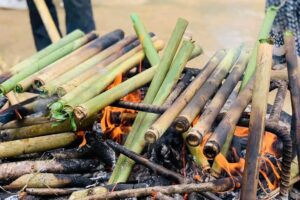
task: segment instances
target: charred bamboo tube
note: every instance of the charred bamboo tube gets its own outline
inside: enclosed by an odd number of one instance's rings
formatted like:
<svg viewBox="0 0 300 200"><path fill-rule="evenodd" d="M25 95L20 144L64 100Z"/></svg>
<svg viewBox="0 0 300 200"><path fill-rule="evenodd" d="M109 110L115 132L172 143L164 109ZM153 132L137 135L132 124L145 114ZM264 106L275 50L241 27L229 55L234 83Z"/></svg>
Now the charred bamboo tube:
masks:
<svg viewBox="0 0 300 200"><path fill-rule="evenodd" d="M255 199L257 191L259 167L259 157L261 152L262 140L264 134L267 106L267 99L269 91L270 79L270 74L272 66L272 45L267 42L269 41L260 41L257 54L257 63L255 75L255 79L253 93L251 111L249 131L245 163L245 169L244 169L241 194L241 200L251 199Z"/></svg>
<svg viewBox="0 0 300 200"><path fill-rule="evenodd" d="M20 139L30 138L39 136L50 135L50 134L66 132L72 131L72 128L70 120L66 120L66 121L60 123L56 125L55 125L51 122L40 124L24 127L14 129L10 129L2 130L0 133L0 141L8 141ZM81 130L92 124L94 120L93 116L92 118L85 120L81 123L77 123L77 127L80 131Z"/></svg>
<svg viewBox="0 0 300 200"><path fill-rule="evenodd" d="M62 134L57 134L46 136L42 136L33 138L17 140L13 141L5 142L0 143L0 159L17 156L30 153L40 152L49 150L66 146L70 144L75 141L76 137L77 136L73 133L60 133Z"/></svg>
<svg viewBox="0 0 300 200"><path fill-rule="evenodd" d="M219 153L223 146L226 140L226 138L231 138L233 137L235 127L242 113L247 106L250 101L251 101L253 86L253 78L248 84L246 88L240 92L235 100L232 104L220 123L219 124L204 146L204 155L209 158L213 158ZM231 139L229 140L231 144Z"/></svg>
<svg viewBox="0 0 300 200"><path fill-rule="evenodd" d="M124 48L124 51L121 51L108 57L104 60L95 66L85 72L79 76L69 81L61 86L57 88L57 92L60 97L62 97L92 77L95 76L99 75L99 76L103 75L114 68L118 67L122 62L124 62L134 56L143 48L140 44L139 46L139 42L138 40L128 45ZM155 36L152 40L157 42Z"/></svg>
<svg viewBox="0 0 300 200"><path fill-rule="evenodd" d="M149 87L146 95L143 101L143 103L147 103L151 104L155 97L168 71L177 50L179 46L183 36L188 24L188 22L184 19L179 18L174 29L166 47L164 51L164 53L161 60L158 65L158 71L153 78ZM128 147L130 146L136 133L141 125L141 123L146 114L146 113L139 112L134 123L132 127L131 134L129 134L125 142L125 146Z"/></svg>
<svg viewBox="0 0 300 200"><path fill-rule="evenodd" d="M243 79L240 89L241 90L245 88L247 84L248 83L255 72L257 56L258 47L259 45L259 40L262 39L269 38L269 35L275 18L279 9L279 8L274 6L270 6L267 10L263 21L262 24L259 35L251 54L245 73Z"/></svg>
<svg viewBox="0 0 300 200"><path fill-rule="evenodd" d="M178 51L178 53L175 57L170 68L153 101L152 100L152 104L157 105L162 105L165 101L171 92L173 87L177 82L184 67L190 57L191 57L194 46L191 41L184 41L181 47ZM159 116L156 114L150 113L145 115L145 116L141 122L141 125L137 132L131 132L131 137L135 138L130 146L125 146L138 154L140 154L144 148L146 143L145 139L144 139L146 131L157 118ZM115 181L119 182L122 181L126 181L130 174L132 168L134 164L132 161L131 163L125 166L127 167L122 169L123 173L119 177L117 174ZM125 162L127 162L125 158Z"/></svg>
<svg viewBox="0 0 300 200"><path fill-rule="evenodd" d="M92 41L80 48L70 54L59 62L57 62L50 67L50 66L46 68L39 72L39 73L34 79L33 85L34 84L36 88L38 88L68 71L72 69L73 67L78 65L86 60L91 57L100 52L119 41L124 38L124 33L122 30L118 29L116 30L111 32L103 36Z"/></svg>
<svg viewBox="0 0 300 200"><path fill-rule="evenodd" d="M28 194L36 196L64 196L72 194L74 192L79 191L77 190L82 190L82 188L26 188L25 191Z"/></svg>
<svg viewBox="0 0 300 200"><path fill-rule="evenodd" d="M204 69L192 82L185 90L176 100L171 106L171 107L162 114L157 120L157 121L152 124L151 129L152 130L156 130L161 134L156 138L159 138L166 130L172 123L175 118L185 106L194 95L199 88L203 85L206 80L216 67L223 58L225 54L225 50L220 50L212 57L206 65ZM148 142L152 142L149 140L157 136L152 137L152 133L151 131L151 135L147 141ZM146 133L146 137L148 138L148 133ZM173 118L169 116L174 116Z"/></svg>
<svg viewBox="0 0 300 200"><path fill-rule="evenodd" d="M36 0L34 0L34 3L37 9L45 27L50 38L52 42L56 42L60 39L60 35L52 17L46 4L44 0L40 1Z"/></svg>
<svg viewBox="0 0 300 200"><path fill-rule="evenodd" d="M0 130L11 129L24 127L29 126L40 124L45 124L43 123L52 122L46 117L25 117L21 120L15 120L7 123L1 126L0 125Z"/></svg>
<svg viewBox="0 0 300 200"><path fill-rule="evenodd" d="M57 50L83 36L84 36L84 33L83 32L79 30L75 30L58 41L49 45L49 46L38 52L26 59L9 69L10 74L14 74L26 68L39 60L44 57L47 56Z"/></svg>
<svg viewBox="0 0 300 200"><path fill-rule="evenodd" d="M41 88L42 92L47 95L50 96L56 93L57 88L62 85L75 78L80 76L86 71L95 66L99 63L104 61L105 60L112 55L113 60L117 59L119 56L123 55L123 52L127 52L127 48L129 52L130 48L126 47L125 49L126 44L127 46L134 47L133 45L129 45L137 38L134 36L129 36L115 44L101 52L95 55L89 59L74 68L63 74L51 81L47 84L42 87ZM107 62L103 64L105 66L109 62Z"/></svg>
<svg viewBox="0 0 300 200"><path fill-rule="evenodd" d="M174 122L174 126L177 132L183 133L188 130L192 122L204 107L206 103L218 88L222 81L228 73L234 64L240 53L242 46L238 48L231 49L225 57L211 75L206 82L196 93L191 100L176 118Z"/></svg>
<svg viewBox="0 0 300 200"><path fill-rule="evenodd" d="M201 143L203 138L209 131L218 114L222 108L231 93L244 73L245 68L249 57L249 53L244 51L241 55L238 61L223 84L205 110L201 115L200 119L198 121L193 127L187 134L187 141L189 145L193 146L197 146Z"/></svg>
<svg viewBox="0 0 300 200"><path fill-rule="evenodd" d="M45 172L50 173L77 173L86 172L90 171L91 168L97 167L98 163L96 160L86 159L69 159L67 160L56 160L34 161L27 161L13 162L0 164L0 180L11 179L15 179L25 174L36 173L36 172L45 173Z"/></svg>
<svg viewBox="0 0 300 200"><path fill-rule="evenodd" d="M115 199L119 199L131 197L140 197L147 196L151 195L154 191L159 192L166 195L169 195L177 193L181 193L204 192L208 192L206 191L214 192L218 192L227 191L236 187L233 178L225 178L221 179L218 179L214 181L210 182L202 183L193 184L195 183L188 184L184 184L167 186L159 186L151 187L136 189L119 191L106 193L107 194L95 195L89 197L83 198L82 199L82 200L86 200Z"/></svg>
<svg viewBox="0 0 300 200"><path fill-rule="evenodd" d="M14 181L10 184L2 187L5 189L14 190L21 189L25 187L34 188L52 188L69 187L69 186L73 187L77 187L84 186L92 184L92 181L88 178L81 175L65 174L40 173L35 173L31 174L26 174L20 177Z"/></svg>
<svg viewBox="0 0 300 200"><path fill-rule="evenodd" d="M297 56L295 44L295 39L292 32L288 31L289 32L285 32L284 37L287 64L289 81L289 85L291 94L292 112L293 117L292 118L292 125L291 129L294 131L290 132L295 134L292 135L294 149L297 151L298 163L300 163L300 108L299 110L300 102L300 70L297 58ZM300 165L299 167L299 172L300 170Z"/></svg>
<svg viewBox="0 0 300 200"><path fill-rule="evenodd" d="M38 62L35 62L25 68L1 84L0 85L0 92L2 95L6 94L12 90L14 89L18 82L19 82L25 79L38 71L39 71L44 68L50 64L63 57L82 46L83 45L92 40L97 36L95 33L90 33L85 36L74 41L53 52L47 56L44 57L38 60Z"/></svg>
<svg viewBox="0 0 300 200"><path fill-rule="evenodd" d="M120 153L133 160L137 163L143 165L157 173L168 178L172 179L177 182L179 183L183 183L186 182L185 178L179 174L176 173L167 169L164 167L157 164L153 163L147 159L139 155L134 152L129 150L124 147L123 146L111 141L107 141L107 144L114 150Z"/></svg>
<svg viewBox="0 0 300 200"><path fill-rule="evenodd" d="M151 38L148 33L148 32L145 27L141 20L139 19L138 15L134 13L135 14L131 14L131 18L133 25L133 26L138 37L141 42L146 55L152 67L158 64L160 60L159 56L152 43Z"/></svg>
<svg viewBox="0 0 300 200"><path fill-rule="evenodd" d="M124 62L117 68L112 69L110 72L103 76L99 76L93 77L87 81L79 87L78 87L73 91L61 99L59 102L67 102L60 105L64 105L63 112L66 113L72 113L74 108L81 103L82 103L94 97L101 92L114 80L116 76L125 72L137 64L143 59L145 54L141 51L131 58ZM163 41L158 41L155 44L158 50L162 49L163 45ZM77 98L78 96L79 94L81 98ZM89 84L93 82L93 85ZM99 78L101 80L96 80ZM94 80L92 79L97 78Z"/></svg>

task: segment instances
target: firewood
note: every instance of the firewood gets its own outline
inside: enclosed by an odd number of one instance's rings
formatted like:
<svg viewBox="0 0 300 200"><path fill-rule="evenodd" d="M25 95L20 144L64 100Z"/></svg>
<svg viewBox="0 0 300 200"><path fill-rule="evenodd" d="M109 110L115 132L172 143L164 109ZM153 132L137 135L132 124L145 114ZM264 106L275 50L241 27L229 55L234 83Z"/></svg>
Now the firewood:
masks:
<svg viewBox="0 0 300 200"><path fill-rule="evenodd" d="M78 174L64 174L42 173L33 173L31 174L27 174L23 175L8 185L3 186L4 189L9 190L17 190L21 189L25 187L32 188L48 188L75 187L84 187L84 186L92 184L92 181L88 178Z"/></svg>
<svg viewBox="0 0 300 200"><path fill-rule="evenodd" d="M56 160L34 161L27 161L13 162L0 164L0 180L13 179L15 179L25 174L36 173L36 172L45 173L45 172L50 173L78 173L87 172L96 167L98 163L97 160L85 159L69 159L67 160Z"/></svg>

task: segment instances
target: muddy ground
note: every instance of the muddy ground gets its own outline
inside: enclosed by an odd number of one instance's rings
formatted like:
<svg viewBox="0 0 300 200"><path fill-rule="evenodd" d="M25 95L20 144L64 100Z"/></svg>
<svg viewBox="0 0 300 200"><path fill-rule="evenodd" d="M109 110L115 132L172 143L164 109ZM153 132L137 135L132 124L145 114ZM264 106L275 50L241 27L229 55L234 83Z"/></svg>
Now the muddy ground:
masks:
<svg viewBox="0 0 300 200"><path fill-rule="evenodd" d="M190 66L201 67L214 52L219 49L235 47L244 42L250 48L257 37L264 14L264 0L253 0L249 1L243 0L228 0L224 1L216 0L93 0L93 9L97 30L101 35L114 29L119 28L123 29L127 34L133 33L131 22L129 17L132 12L138 13L150 32L155 32L159 37L167 41L175 24L178 17L182 17L186 19L190 22L188 30L192 35L194 40L202 46L205 52L202 56L189 63ZM0 55L10 66L14 63L34 53L35 49L31 32L29 19L27 10L14 10L0 9ZM64 9L59 5L61 1L55 0L59 15L60 27L64 33L65 28L64 23ZM287 103L286 110L290 111L290 107Z"/></svg>

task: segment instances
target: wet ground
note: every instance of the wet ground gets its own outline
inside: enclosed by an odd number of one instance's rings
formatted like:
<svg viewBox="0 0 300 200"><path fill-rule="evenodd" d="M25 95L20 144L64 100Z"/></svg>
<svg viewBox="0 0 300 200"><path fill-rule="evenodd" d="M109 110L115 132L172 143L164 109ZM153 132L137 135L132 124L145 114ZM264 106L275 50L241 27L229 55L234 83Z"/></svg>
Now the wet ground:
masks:
<svg viewBox="0 0 300 200"><path fill-rule="evenodd" d="M100 35L117 28L121 28L127 33L133 33L131 22L129 17L132 12L138 13L149 31L155 32L161 38L167 41L175 24L178 17L186 18L190 23L187 31L192 34L194 40L203 47L205 53L201 57L194 60L188 65L197 66L202 66L215 51L222 48L233 48L244 42L249 48L253 44L258 34L264 14L264 0L258 0L244 1L238 0L228 0L224 1L218 0L93 0L93 11L97 29ZM35 49L31 32L29 19L27 11L8 10L0 9L0 56L10 65L34 53ZM64 10L59 5L59 1L56 0L59 15L60 27L64 32ZM289 105L287 110L290 110Z"/></svg>

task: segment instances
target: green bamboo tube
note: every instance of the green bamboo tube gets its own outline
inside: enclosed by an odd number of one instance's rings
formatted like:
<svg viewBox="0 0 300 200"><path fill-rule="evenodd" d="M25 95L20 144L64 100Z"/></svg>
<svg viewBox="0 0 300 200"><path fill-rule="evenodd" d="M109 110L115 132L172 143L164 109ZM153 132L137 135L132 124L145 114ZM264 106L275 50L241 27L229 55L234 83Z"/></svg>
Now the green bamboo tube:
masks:
<svg viewBox="0 0 300 200"><path fill-rule="evenodd" d="M129 36L101 52L72 69L51 81L47 84L42 87L41 88L41 89L45 95L46 93L49 97L50 96L57 92L56 91L58 87L77 77L79 77L86 71L93 67L97 64L103 61L107 58L114 54L115 55L116 55L114 60L116 59L118 55L122 55L123 49L124 51L125 46L133 42L137 38L134 36Z"/></svg>
<svg viewBox="0 0 300 200"><path fill-rule="evenodd" d="M169 109L165 112L154 122L150 128L152 130L156 130L154 131L160 134L153 136L152 137L153 132L148 132L148 130L145 136L147 141L148 142L152 142L151 138L159 138L167 129L173 122L176 117L187 104L194 95L198 89L202 86L213 71L223 58L225 54L225 50L220 50L215 53L215 54L208 62L205 66L203 71L196 77L195 78L178 98L173 103ZM147 134L151 134L150 138Z"/></svg>
<svg viewBox="0 0 300 200"><path fill-rule="evenodd" d="M178 47L179 47L181 40L187 27L188 23L187 21L181 18L179 18L173 31L171 36L165 49L161 60L158 65L158 71L151 82L146 95L143 101L143 103L147 103L151 104L155 97L168 71L176 52ZM128 147L130 146L134 138L134 136L138 130L141 125L141 123L146 114L147 113L141 112L139 112L133 124L131 132L128 136L126 140L124 145Z"/></svg>
<svg viewBox="0 0 300 200"><path fill-rule="evenodd" d="M127 71L133 67L137 64L143 59L145 55L143 51L140 51L129 59L120 64L120 66L109 71L108 72L107 74L103 75L102 74L92 77L75 89L70 93L69 93L60 99L56 104L60 103L59 107L63 105L63 113L69 113L73 111L73 108L79 104L84 102L92 98L101 92L114 80L116 76L123 73ZM163 48L163 43L161 40L157 40L159 41L155 42L155 47L159 50ZM80 96L80 98L77 97ZM54 107L56 106L55 104Z"/></svg>
<svg viewBox="0 0 300 200"><path fill-rule="evenodd" d="M131 13L131 19L136 33L143 46L145 53L147 56L147 58L152 66L154 66L158 64L160 60L160 58L157 52L154 47L150 37L144 25L137 14L133 13L132 15Z"/></svg>
<svg viewBox="0 0 300 200"><path fill-rule="evenodd" d="M0 133L0 141L8 141L20 139L29 138L40 136L48 135L56 133L59 133L72 131L72 128L70 120L66 120L63 122L59 123L56 125L51 122L23 127L3 130ZM91 117L81 122L77 122L77 128L78 130L82 130L87 127L93 124L95 117Z"/></svg>
<svg viewBox="0 0 300 200"><path fill-rule="evenodd" d="M41 152L50 150L67 146L68 145L75 141L76 137L77 136L73 133L62 133L58 134L50 135L46 136L42 136L33 138L17 140L6 142L4 142L0 143L0 158L2 159L21 155L31 153Z"/></svg>
<svg viewBox="0 0 300 200"><path fill-rule="evenodd" d="M22 70L23 69L25 69L30 65L34 63L55 51L61 48L71 42L85 35L84 34L83 32L79 30L75 30L64 37L62 38L58 41L49 45L49 46L38 52L26 59L9 69L10 72L14 74Z"/></svg>
<svg viewBox="0 0 300 200"><path fill-rule="evenodd" d="M202 169L202 171L209 171L210 167L210 165L207 159L203 153L202 148L201 150L200 146L193 146L189 145L187 141L186 142L187 134L189 132L186 132L182 134L184 140L187 144L188 149L192 156L193 156L193 160L195 161L196 165Z"/></svg>
<svg viewBox="0 0 300 200"><path fill-rule="evenodd" d="M124 38L124 33L122 30L118 29L116 30L111 32L88 43L70 54L63 59L62 59L51 67L52 68L46 68L40 71L38 76L35 77L34 82L35 87L37 88L45 84L68 71L100 52L119 41Z"/></svg>
<svg viewBox="0 0 300 200"><path fill-rule="evenodd" d="M258 48L257 57L257 65L255 75L254 89L253 90L249 128L249 132L246 155L245 162L245 166L242 180L241 199L243 200L256 198L258 182L258 178L260 162L259 159L262 146L262 142L265 129L265 124L267 109L268 97L270 82L270 76L272 65L272 44L265 40L261 40Z"/></svg>
<svg viewBox="0 0 300 200"><path fill-rule="evenodd" d="M182 45L174 59L170 68L161 86L156 95L156 96L152 102L153 105L162 105L167 98L169 94L178 80L184 67L188 60L188 59L192 57L192 52L194 47L190 41L184 41ZM150 113L145 116L141 122L141 125L137 132L131 132L131 137L134 137L134 141L131 145L126 148L128 148L136 153L140 154L144 148L146 143L145 136L146 131L151 125L158 117L160 115ZM128 158L124 156L120 155L118 159L119 165L116 165L112 175L113 178L110 179L110 183L121 182L127 180L134 165L134 162ZM122 163L126 163L126 165L122 167Z"/></svg>
<svg viewBox="0 0 300 200"><path fill-rule="evenodd" d="M142 50L142 46L140 45L136 46L137 42L139 45L139 41L135 41L134 43L128 45L121 51L117 53L110 56L95 66L85 72L79 76L69 81L61 86L57 88L57 93L59 97L62 97L86 81L93 76L97 76L100 74L104 74L116 67L117 67L123 62L124 62L137 53L141 50ZM154 36L153 41L155 41L158 39Z"/></svg>
<svg viewBox="0 0 300 200"><path fill-rule="evenodd" d="M249 57L249 52L243 51L240 56L239 59L221 87L216 94L205 110L201 115L198 121L193 127L187 134L187 141L189 145L193 146L197 146L201 143L203 138L210 130L216 118L229 96L236 86L243 74Z"/></svg>
<svg viewBox="0 0 300 200"><path fill-rule="evenodd" d="M177 132L183 133L188 130L192 122L197 116L203 108L208 100L213 95L236 61L241 51L242 47L243 46L229 50L227 54L224 58L219 65L210 76L204 84L196 93L193 97L181 112L176 118L174 122L174 126Z"/></svg>
<svg viewBox="0 0 300 200"><path fill-rule="evenodd" d="M247 66L243 79L240 89L240 90L244 89L249 81L253 75L255 71L256 66L257 52L260 38L261 39L269 38L269 35L275 18L279 9L278 7L272 6L267 9L266 14L263 21L258 38L253 49Z"/></svg>
<svg viewBox="0 0 300 200"><path fill-rule="evenodd" d="M48 65L63 57L68 54L77 49L91 40L91 39L91 35L89 34L72 42L53 52L47 56L46 56L42 58L36 62L31 64L31 65L19 72L4 82L0 85L0 93L3 95L14 89L17 83L23 80L29 76L42 69ZM94 37L97 35L91 34L93 35L92 37Z"/></svg>

